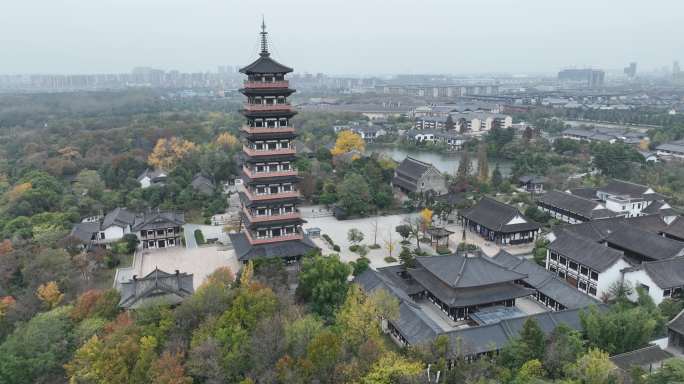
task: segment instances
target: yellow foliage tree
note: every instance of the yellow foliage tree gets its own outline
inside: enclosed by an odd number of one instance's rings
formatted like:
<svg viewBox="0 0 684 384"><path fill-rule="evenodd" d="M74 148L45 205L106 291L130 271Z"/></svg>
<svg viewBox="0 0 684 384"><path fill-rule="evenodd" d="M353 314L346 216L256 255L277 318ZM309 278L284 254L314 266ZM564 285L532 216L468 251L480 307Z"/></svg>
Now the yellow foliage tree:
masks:
<svg viewBox="0 0 684 384"><path fill-rule="evenodd" d="M241 274L240 279L240 286L243 287L248 287L251 283L254 271L254 267L252 262L250 260L244 267Z"/></svg>
<svg viewBox="0 0 684 384"><path fill-rule="evenodd" d="M649 149L649 144L650 144L649 140L645 139L641 139L639 143L639 149L643 151L648 151Z"/></svg>
<svg viewBox="0 0 684 384"><path fill-rule="evenodd" d="M393 352L388 352L377 361L373 365L367 375L362 378L361 384L388 384L398 382L401 378L408 379L410 378L415 379L423 370L422 362L409 360Z"/></svg>
<svg viewBox="0 0 684 384"><path fill-rule="evenodd" d="M8 190L8 195L7 195L10 202L17 200L20 197L26 192L32 189L32 184L29 182L25 182L27 183L23 183L15 185L9 192Z"/></svg>
<svg viewBox="0 0 684 384"><path fill-rule="evenodd" d="M343 131L338 134L335 145L331 150L331 154L335 156L350 152L350 151L355 150L362 152L365 150L365 143L361 136L351 131Z"/></svg>
<svg viewBox="0 0 684 384"><path fill-rule="evenodd" d="M176 163L197 149L197 145L187 140L172 137L171 139L160 138L157 142L152 152L148 158L148 163L155 168L167 170L173 169Z"/></svg>
<svg viewBox="0 0 684 384"><path fill-rule="evenodd" d="M433 211L428 208L424 208L420 213L422 230L424 234L431 225L433 217Z"/></svg>
<svg viewBox="0 0 684 384"><path fill-rule="evenodd" d="M364 293L358 284L353 284L349 287L345 301L336 314L336 323L341 332L339 333L347 346L355 348L370 340L375 341L379 340L381 332L379 319L380 315L378 308L375 307L375 302L368 296Z"/></svg>
<svg viewBox="0 0 684 384"><path fill-rule="evenodd" d="M44 302L51 309L58 305L62 301L64 294L60 292L58 285L55 281L51 281L40 285L37 289L36 293L40 300Z"/></svg>
<svg viewBox="0 0 684 384"><path fill-rule="evenodd" d="M237 137L228 132L223 132L215 139L215 143L219 146L228 149L236 148L241 144Z"/></svg>

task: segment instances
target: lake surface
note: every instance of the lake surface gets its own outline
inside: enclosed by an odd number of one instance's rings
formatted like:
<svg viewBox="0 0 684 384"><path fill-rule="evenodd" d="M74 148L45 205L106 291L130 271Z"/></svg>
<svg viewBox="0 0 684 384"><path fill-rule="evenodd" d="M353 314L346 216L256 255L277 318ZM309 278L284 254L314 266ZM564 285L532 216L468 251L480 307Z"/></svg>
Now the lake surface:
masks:
<svg viewBox="0 0 684 384"><path fill-rule="evenodd" d="M412 157L421 161L433 164L440 172L455 175L457 169L461 159L463 152L458 152L440 153L397 148L393 147L378 147L368 146L367 152L384 154L399 162L403 161L408 156ZM498 160L499 168L504 178L510 176L512 165L511 161L507 160ZM477 170L477 163L476 154L472 154L472 167L474 174ZM490 174L494 170L497 160L489 158L489 164Z"/></svg>

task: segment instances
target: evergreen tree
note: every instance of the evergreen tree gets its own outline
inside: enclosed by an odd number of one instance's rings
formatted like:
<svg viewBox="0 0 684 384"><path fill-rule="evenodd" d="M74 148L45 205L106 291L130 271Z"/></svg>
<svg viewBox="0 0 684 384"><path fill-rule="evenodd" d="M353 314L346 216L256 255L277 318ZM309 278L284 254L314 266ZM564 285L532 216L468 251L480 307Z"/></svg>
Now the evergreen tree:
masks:
<svg viewBox="0 0 684 384"><path fill-rule="evenodd" d="M445 122L445 130L447 131L451 131L455 129L455 124L451 115L448 115Z"/></svg>
<svg viewBox="0 0 684 384"><path fill-rule="evenodd" d="M478 148L478 181L485 183L489 180L489 173L487 153L487 148L485 144L481 143Z"/></svg>
<svg viewBox="0 0 684 384"><path fill-rule="evenodd" d="M472 165L469 152L465 150L462 155L458 165L456 177L459 182L463 182L467 180L472 170Z"/></svg>
<svg viewBox="0 0 684 384"><path fill-rule="evenodd" d="M503 178L501 173L499 167L498 163L497 163L494 170L492 174L491 183L495 188L498 188L501 184L503 182Z"/></svg>

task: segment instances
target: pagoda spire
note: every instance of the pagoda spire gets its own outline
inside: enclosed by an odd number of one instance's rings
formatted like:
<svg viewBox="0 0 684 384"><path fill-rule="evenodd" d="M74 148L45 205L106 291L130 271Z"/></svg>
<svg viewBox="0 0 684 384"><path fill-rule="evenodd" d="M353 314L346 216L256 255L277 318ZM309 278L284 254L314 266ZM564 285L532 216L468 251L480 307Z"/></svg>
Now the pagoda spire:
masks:
<svg viewBox="0 0 684 384"><path fill-rule="evenodd" d="M268 51L268 46L267 35L265 21L263 15L262 16L262 22L260 36L261 34L261 49L260 56L269 56L270 54Z"/></svg>

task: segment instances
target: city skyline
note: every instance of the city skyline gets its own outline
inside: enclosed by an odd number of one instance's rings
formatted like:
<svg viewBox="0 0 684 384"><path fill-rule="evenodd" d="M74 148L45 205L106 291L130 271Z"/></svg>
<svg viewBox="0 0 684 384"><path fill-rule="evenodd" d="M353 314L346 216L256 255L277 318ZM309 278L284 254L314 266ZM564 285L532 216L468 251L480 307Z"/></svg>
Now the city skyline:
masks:
<svg viewBox="0 0 684 384"><path fill-rule="evenodd" d="M684 4L672 1L660 1L662 7L643 7L641 2L608 0L597 3L550 4L537 0L518 5L506 0L480 2L466 1L453 4L444 1L412 2L400 0L389 18L386 4L378 1L360 2L331 1L324 7L310 0L288 3L265 1L258 5L201 0L193 3L152 0L141 3L130 0L94 5L83 0L69 0L56 4L35 0L7 5L0 18L0 49L10 53L0 64L1 74L24 74L125 73L137 66L192 72L215 71L218 65L244 66L257 51L259 25L264 12L273 45L274 57L291 63L303 73L325 73L335 75L378 75L398 73L433 73L456 74L494 73L551 73L567 67L589 67L619 70L632 61L637 61L642 72L670 65L684 48L684 41L678 38L684 31L684 26L677 22L676 15L684 11ZM636 34L633 27L637 19L641 28Z"/></svg>

